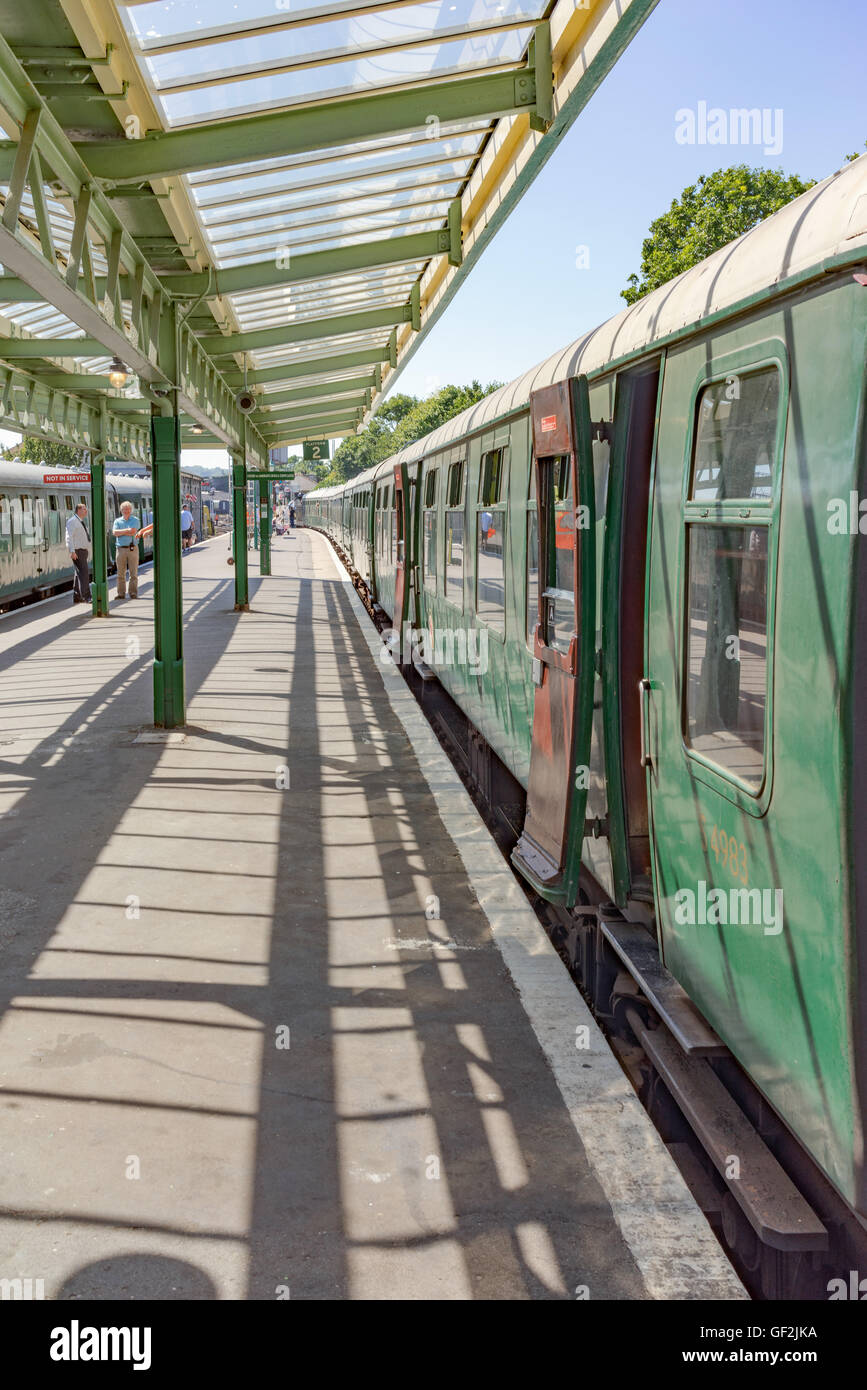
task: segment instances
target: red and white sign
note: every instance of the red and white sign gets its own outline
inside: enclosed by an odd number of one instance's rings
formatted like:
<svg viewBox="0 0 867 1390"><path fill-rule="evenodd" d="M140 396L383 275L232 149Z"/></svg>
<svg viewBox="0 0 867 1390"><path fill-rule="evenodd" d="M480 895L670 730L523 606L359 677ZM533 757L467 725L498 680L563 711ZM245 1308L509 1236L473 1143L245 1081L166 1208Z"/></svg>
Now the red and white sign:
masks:
<svg viewBox="0 0 867 1390"><path fill-rule="evenodd" d="M43 473L43 484L66 484L85 483L89 484L91 481L91 476L89 472L76 472L72 473Z"/></svg>
<svg viewBox="0 0 867 1390"><path fill-rule="evenodd" d="M557 427L557 419L556 415L552 415L541 418L541 432L543 433L554 432Z"/></svg>

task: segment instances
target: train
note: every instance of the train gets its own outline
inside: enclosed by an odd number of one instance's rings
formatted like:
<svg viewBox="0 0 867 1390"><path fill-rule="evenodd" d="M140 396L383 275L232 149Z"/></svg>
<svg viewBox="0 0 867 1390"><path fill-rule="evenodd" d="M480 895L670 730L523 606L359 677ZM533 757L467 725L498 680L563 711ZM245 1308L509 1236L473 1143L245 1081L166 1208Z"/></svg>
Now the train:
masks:
<svg viewBox="0 0 867 1390"><path fill-rule="evenodd" d="M65 541L65 524L77 505L84 502L92 516L90 472L82 470L54 468L15 461L0 462L0 611L47 596L72 585L72 569ZM112 526L123 501L129 500L143 527L153 521L151 476L145 471L125 472L122 464L107 465L105 482L108 568L115 568L115 556ZM201 539L206 518L202 508L201 479L195 474L181 471L181 493L193 512L196 532ZM151 533L139 540L140 563L153 557L153 541Z"/></svg>
<svg viewBox="0 0 867 1390"><path fill-rule="evenodd" d="M853 161L741 237L416 442L348 482L308 493L302 521L331 538L381 627L390 652L430 707L435 727L482 803L558 947L611 1035L653 1116L750 1289L768 1297L835 1298L853 1268L867 1276L867 827L867 388L867 154Z"/></svg>

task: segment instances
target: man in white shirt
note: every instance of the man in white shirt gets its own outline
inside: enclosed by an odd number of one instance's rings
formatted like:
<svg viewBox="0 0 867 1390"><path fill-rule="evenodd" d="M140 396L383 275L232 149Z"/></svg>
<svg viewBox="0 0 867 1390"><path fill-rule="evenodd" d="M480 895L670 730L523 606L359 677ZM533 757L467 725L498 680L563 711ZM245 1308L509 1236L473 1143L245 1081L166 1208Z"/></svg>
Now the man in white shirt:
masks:
<svg viewBox="0 0 867 1390"><path fill-rule="evenodd" d="M182 549L188 549L192 543L192 539L194 522L193 514L185 502L181 511Z"/></svg>
<svg viewBox="0 0 867 1390"><path fill-rule="evenodd" d="M89 570L90 536L86 525L87 509L84 504L79 504L66 522L66 543L74 568L73 593L73 604L83 602L87 603L91 601Z"/></svg>

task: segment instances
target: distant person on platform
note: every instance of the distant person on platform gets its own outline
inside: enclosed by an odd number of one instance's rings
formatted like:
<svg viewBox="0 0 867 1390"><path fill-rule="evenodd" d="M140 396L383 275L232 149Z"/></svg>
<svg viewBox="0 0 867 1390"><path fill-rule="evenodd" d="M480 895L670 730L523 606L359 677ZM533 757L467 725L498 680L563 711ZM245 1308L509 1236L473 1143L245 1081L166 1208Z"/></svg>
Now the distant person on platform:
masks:
<svg viewBox="0 0 867 1390"><path fill-rule="evenodd" d="M140 525L139 518L133 514L132 504L125 500L121 505L121 515L112 523L116 546L117 582L117 596L119 600L126 598L127 574L129 577L129 597L137 600L139 550L136 538Z"/></svg>
<svg viewBox="0 0 867 1390"><path fill-rule="evenodd" d="M289 502L289 514L290 528L295 528L295 519L296 511L294 499Z"/></svg>
<svg viewBox="0 0 867 1390"><path fill-rule="evenodd" d="M88 508L83 504L79 504L66 523L66 543L74 568L73 591L73 604L81 602L89 603L91 598L89 572L89 558L91 541L86 522Z"/></svg>
<svg viewBox="0 0 867 1390"><path fill-rule="evenodd" d="M185 502L181 512L182 549L186 550L191 547L192 542L194 521L193 514Z"/></svg>

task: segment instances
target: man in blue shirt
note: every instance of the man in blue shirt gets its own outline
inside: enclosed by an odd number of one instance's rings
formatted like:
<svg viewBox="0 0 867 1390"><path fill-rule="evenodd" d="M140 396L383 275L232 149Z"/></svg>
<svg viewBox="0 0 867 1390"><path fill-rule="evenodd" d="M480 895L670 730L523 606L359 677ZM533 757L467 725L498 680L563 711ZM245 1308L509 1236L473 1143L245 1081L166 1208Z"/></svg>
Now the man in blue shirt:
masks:
<svg viewBox="0 0 867 1390"><path fill-rule="evenodd" d="M129 595L132 600L137 598L139 551L136 536L140 526L139 518L133 512L131 502L125 501L121 503L121 515L112 523L116 546L117 580L117 599L125 599L127 572L129 575Z"/></svg>

